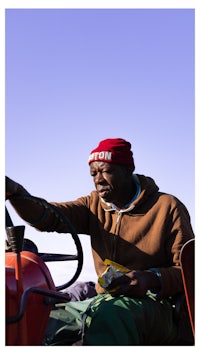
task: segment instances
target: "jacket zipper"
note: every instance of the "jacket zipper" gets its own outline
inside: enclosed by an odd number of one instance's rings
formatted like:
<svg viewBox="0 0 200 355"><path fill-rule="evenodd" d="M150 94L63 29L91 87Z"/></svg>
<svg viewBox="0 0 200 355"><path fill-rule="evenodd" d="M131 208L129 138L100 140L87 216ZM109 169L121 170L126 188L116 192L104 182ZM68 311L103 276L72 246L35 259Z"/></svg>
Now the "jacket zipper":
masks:
<svg viewBox="0 0 200 355"><path fill-rule="evenodd" d="M116 222L114 235L113 240L113 244L112 259L114 261L116 261L116 257L117 243L117 239L119 232L119 226L122 214L122 212L121 211L117 211L117 217Z"/></svg>

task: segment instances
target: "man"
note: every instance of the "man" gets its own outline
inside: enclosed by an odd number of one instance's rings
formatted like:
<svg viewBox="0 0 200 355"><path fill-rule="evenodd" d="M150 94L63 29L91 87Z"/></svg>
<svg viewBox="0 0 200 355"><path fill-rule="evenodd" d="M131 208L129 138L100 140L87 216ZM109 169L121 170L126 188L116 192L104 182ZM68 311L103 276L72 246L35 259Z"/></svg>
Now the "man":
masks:
<svg viewBox="0 0 200 355"><path fill-rule="evenodd" d="M188 318L175 317L173 304L174 298L183 293L183 286L179 258L181 248L185 242L194 237L189 215L185 206L174 196L161 192L152 178L137 174L133 174L135 168L131 144L124 139L116 138L102 140L97 147L91 151L88 162L96 190L86 197L82 197L73 202L52 203L68 217L74 226L78 234L90 235L94 263L98 278L96 288L98 295L92 298L84 315L84 324L83 345L169 345L181 342L181 337L190 338L191 331ZM36 199L27 192L23 187L8 178L7 183L7 197L20 216L34 227L42 231L68 232L53 212L43 207L42 200L38 204ZM187 332L182 334L184 326Z"/></svg>

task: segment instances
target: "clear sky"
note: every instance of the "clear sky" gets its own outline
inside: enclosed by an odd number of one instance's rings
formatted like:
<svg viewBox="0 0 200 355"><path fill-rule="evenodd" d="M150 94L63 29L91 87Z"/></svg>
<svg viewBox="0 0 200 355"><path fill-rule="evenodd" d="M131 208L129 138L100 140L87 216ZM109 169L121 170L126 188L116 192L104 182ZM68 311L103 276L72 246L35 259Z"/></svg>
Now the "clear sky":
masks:
<svg viewBox="0 0 200 355"><path fill-rule="evenodd" d="M153 9L149 8L64 9L8 8L5 15L6 36L5 41L6 86L5 93L6 128L5 163L6 175L19 182L32 194L44 198L49 201L69 201L88 194L94 189L87 162L90 151L95 148L100 140L111 137L119 137L129 140L132 144L136 168L135 172L153 177L162 191L171 193L180 199L188 208L195 229L195 75L194 59L195 47L194 9L190 8ZM69 252L67 236L55 234L40 233L26 226L26 236L38 244L40 251ZM88 236L80 236L84 251L84 266L80 280L96 280L91 256ZM60 264L53 265L56 281L65 278L67 270ZM13 211L8 205L14 224L24 224ZM66 268L71 270L67 263Z"/></svg>

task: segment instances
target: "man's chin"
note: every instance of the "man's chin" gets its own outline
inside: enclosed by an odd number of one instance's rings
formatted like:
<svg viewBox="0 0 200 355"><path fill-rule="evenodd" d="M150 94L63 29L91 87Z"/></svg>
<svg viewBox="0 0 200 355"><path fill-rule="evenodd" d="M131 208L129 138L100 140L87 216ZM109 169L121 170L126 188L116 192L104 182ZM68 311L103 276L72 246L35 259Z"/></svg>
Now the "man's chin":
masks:
<svg viewBox="0 0 200 355"><path fill-rule="evenodd" d="M104 191L102 191L98 192L99 197L100 197L106 201L109 202L106 200L109 200L110 196L110 192L106 190Z"/></svg>
<svg viewBox="0 0 200 355"><path fill-rule="evenodd" d="M104 202L108 203L112 203L112 197L109 191L105 191L98 193L99 196Z"/></svg>

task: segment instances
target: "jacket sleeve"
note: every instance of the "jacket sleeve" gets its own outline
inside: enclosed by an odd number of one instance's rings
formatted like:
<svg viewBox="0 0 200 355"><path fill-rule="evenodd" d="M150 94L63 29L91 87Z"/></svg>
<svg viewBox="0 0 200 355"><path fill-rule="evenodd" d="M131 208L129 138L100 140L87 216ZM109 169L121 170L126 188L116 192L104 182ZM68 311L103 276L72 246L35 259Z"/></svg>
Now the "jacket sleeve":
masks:
<svg viewBox="0 0 200 355"><path fill-rule="evenodd" d="M67 233L71 231L70 225L72 224L75 229L77 233L88 234L89 227L88 229L89 203L89 196L80 198L75 201L58 203L54 202L49 203L45 200L41 198L36 197L28 194L21 196L15 196L9 200L19 216L23 219L29 224L38 230L43 231L50 232Z"/></svg>
<svg viewBox="0 0 200 355"><path fill-rule="evenodd" d="M180 261L180 252L183 245L189 240L194 238L194 235L190 221L190 217L188 212L185 206L179 201L176 205L171 214L171 218L170 222L168 226L170 230L170 238L168 238L166 248L167 246L168 260L172 259L171 260L172 267L160 267L159 270L161 277L161 291L158 295L158 298L163 298L171 296L183 291L183 286L181 270Z"/></svg>

